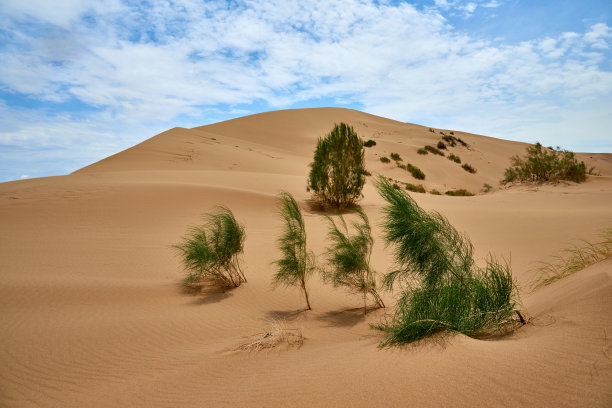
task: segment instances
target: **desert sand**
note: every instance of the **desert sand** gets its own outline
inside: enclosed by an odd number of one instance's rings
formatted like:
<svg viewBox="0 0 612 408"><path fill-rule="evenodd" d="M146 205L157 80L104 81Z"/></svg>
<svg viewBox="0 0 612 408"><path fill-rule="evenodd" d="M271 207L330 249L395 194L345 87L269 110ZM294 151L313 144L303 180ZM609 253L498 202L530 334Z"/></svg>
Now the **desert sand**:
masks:
<svg viewBox="0 0 612 408"><path fill-rule="evenodd" d="M539 261L548 260L579 239L596 240L602 228L612 226L612 154L578 154L578 158L602 173L580 184L500 187L499 182L512 154L523 154L526 144L453 131L470 145L450 149L478 170L471 175L445 157L416 154L417 148L437 143L441 131L345 109L325 108L270 112L191 129L174 128L125 151L65 176L0 183L0 407L15 407L376 406L538 406L545 407L612 406L612 263L610 258L536 291L529 290ZM362 138L376 140L377 146L365 150L368 170L402 181L421 184L406 171L378 160L394 151L426 172L425 188L444 191L461 187L478 194L473 197L453 197L411 193L422 207L443 213L457 229L468 234L480 259L491 253L510 259L514 276L521 289L521 309L530 322L509 336L479 341L462 335L400 347L378 349L382 334L369 328L393 310L394 293L383 294L388 307L362 315L361 298L323 284L316 275L309 282L312 310L303 312L304 302L297 289L272 288L273 262L279 255L275 242L282 225L276 211L276 196L282 189L294 195L304 211L310 247L319 255L325 247L326 223L309 207L306 180L316 141L340 121L350 123ZM182 264L170 246L178 242L188 226L201 222L201 214L220 204L228 206L247 229L243 265L249 282L232 291L192 295L181 292ZM243 352L237 348L275 320L301 331L305 340L300 348L278 348L256 352ZM376 270L383 273L392 266L391 250L383 245L380 233L382 200L368 180L361 205L371 219L376 240L372 262ZM490 193L481 193L484 183L494 187Z"/></svg>

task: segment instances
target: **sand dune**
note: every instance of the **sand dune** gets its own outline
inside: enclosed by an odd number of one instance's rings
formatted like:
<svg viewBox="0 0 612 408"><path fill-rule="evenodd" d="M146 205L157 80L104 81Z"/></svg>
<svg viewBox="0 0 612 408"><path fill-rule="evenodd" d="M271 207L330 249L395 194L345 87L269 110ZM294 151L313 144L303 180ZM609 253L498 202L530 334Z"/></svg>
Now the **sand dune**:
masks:
<svg viewBox="0 0 612 408"><path fill-rule="evenodd" d="M612 262L604 261L530 294L529 287L537 261L545 260L578 239L596 239L600 228L612 225L612 154L579 154L579 158L603 174L579 185L498 187L511 155L524 153L525 144L453 131L470 145L450 149L479 171L471 175L444 157L417 155L416 149L440 140L440 132L351 110L327 108L270 112L192 129L175 128L70 175L0 184L0 323L0 406L282 406L612 406ZM455 336L442 343L428 342L401 348L379 350L380 335L368 328L388 311L378 310L363 316L359 298L323 285L317 277L310 282L313 310L304 313L299 292L289 289L271 290L272 261L279 255L274 244L280 228L275 197L281 189L293 193L304 209L311 248L319 254L325 246L326 224L307 206L306 177L316 141L340 121L349 122L364 139L374 139L378 145L365 151L368 170L405 182L422 183L394 165L380 163L379 158L394 151L426 172L425 188L444 191L463 187L478 194L486 182L495 190L469 198L413 194L421 206L443 212L456 227L470 235L479 258L493 252L511 259L515 277L522 288L522 308L532 321L511 336L488 341ZM244 263L249 282L230 292L194 296L181 293L178 284L182 276L180 263L170 248L202 214L218 204L228 205L247 229ZM247 337L263 330L272 318L301 329L306 341L299 350L246 353L235 350ZM372 265L381 272L392 266L389 252L379 238L382 201L368 181L361 204L373 222L376 240ZM386 303L393 305L393 294L385 294Z"/></svg>

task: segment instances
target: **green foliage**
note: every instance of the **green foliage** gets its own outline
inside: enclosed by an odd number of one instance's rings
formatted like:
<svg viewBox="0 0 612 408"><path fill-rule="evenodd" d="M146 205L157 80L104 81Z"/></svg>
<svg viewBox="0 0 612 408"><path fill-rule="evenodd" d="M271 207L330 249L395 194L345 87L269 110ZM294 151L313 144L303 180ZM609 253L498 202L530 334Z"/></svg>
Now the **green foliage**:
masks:
<svg viewBox="0 0 612 408"><path fill-rule="evenodd" d="M483 189L485 193L488 193L490 190L491 192L492 186L487 183L484 183L483 185Z"/></svg>
<svg viewBox="0 0 612 408"><path fill-rule="evenodd" d="M470 192L465 189L459 189L455 190L451 190L445 192L447 193L444 194L451 196L474 196L474 194Z"/></svg>
<svg viewBox="0 0 612 408"><path fill-rule="evenodd" d="M184 268L187 274L183 282L186 287L193 288L201 288L202 283L208 283L225 287L237 287L243 282L247 281L245 276L240 267L238 256L243 252L245 236L244 227L237 222L232 212L228 208L220 206L210 213L204 215L205 225L191 227L180 243L172 247L181 255Z"/></svg>
<svg viewBox="0 0 612 408"><path fill-rule="evenodd" d="M454 132L452 131L448 132L451 134L449 135L454 135Z"/></svg>
<svg viewBox="0 0 612 408"><path fill-rule="evenodd" d="M467 143L460 138L457 138L457 141L465 147L469 147Z"/></svg>
<svg viewBox="0 0 612 408"><path fill-rule="evenodd" d="M419 148L417 151L418 154L423 155L427 155L428 153L428 151L427 150L423 148Z"/></svg>
<svg viewBox="0 0 612 408"><path fill-rule="evenodd" d="M410 172L414 178L421 180L425 179L425 175L422 170L421 170L417 167L407 162L406 166L406 170Z"/></svg>
<svg viewBox="0 0 612 408"><path fill-rule="evenodd" d="M430 194L435 195L441 195L441 192L435 189L433 189L429 191Z"/></svg>
<svg viewBox="0 0 612 408"><path fill-rule="evenodd" d="M397 161L402 161L402 159L398 153L390 153L390 156L392 160Z"/></svg>
<svg viewBox="0 0 612 408"><path fill-rule="evenodd" d="M553 182L563 180L568 180L576 182L583 182L586 178L586 166L584 162L578 162L573 152L567 151L560 151L544 148L539 142L534 145L527 147L527 155L522 158L518 156L511 157L512 166L506 169L504 178L501 182L504 184L514 182Z"/></svg>
<svg viewBox="0 0 612 408"><path fill-rule="evenodd" d="M344 123L334 126L333 130L324 138L319 138L315 152L308 181L308 190L313 192L314 198L323 205L329 205L339 208L348 207L354 204L359 198L365 182L364 171L364 154L363 143L351 127Z"/></svg>
<svg viewBox="0 0 612 408"><path fill-rule="evenodd" d="M451 147L455 147L456 145L456 141L455 137L447 135L444 135L443 138L443 140L447 142Z"/></svg>
<svg viewBox="0 0 612 408"><path fill-rule="evenodd" d="M437 149L443 150L447 149L446 145L441 141L440 140L437 144Z"/></svg>
<svg viewBox="0 0 612 408"><path fill-rule="evenodd" d="M330 283L335 287L344 287L352 293L360 293L363 297L365 315L367 311L367 296L371 295L378 307L386 307L376 289L376 272L372 270L369 264L374 240L373 239L371 229L367 215L362 210L357 210L360 222L353 222L352 226L355 234L351 235L344 217L339 215L338 224L330 217L325 215L330 227L328 237L331 243L326 252L327 268L322 271L324 281Z"/></svg>
<svg viewBox="0 0 612 408"><path fill-rule="evenodd" d="M300 288L305 298L307 309L311 309L306 283L308 278L315 269L315 262L314 253L308 250L306 244L307 239L304 221L300 208L294 198L288 192L282 192L279 196L280 205L279 212L284 222L283 234L277 240L282 256L279 260L275 261L277 267L277 271L273 278L273 285L296 286Z"/></svg>
<svg viewBox="0 0 612 408"><path fill-rule="evenodd" d="M407 183L405 184L406 190L419 193L426 193L426 191L423 185L422 184L416 185L409 183Z"/></svg>
<svg viewBox="0 0 612 408"><path fill-rule="evenodd" d="M431 128L429 128L429 132L435 133L435 130Z"/></svg>
<svg viewBox="0 0 612 408"><path fill-rule="evenodd" d="M427 145L423 148L428 151L434 154L442 156L445 156L445 154L436 148L432 146L428 145Z"/></svg>
<svg viewBox="0 0 612 408"><path fill-rule="evenodd" d="M368 147L368 148L372 147L376 145L376 142L375 141L370 139L370 140L367 141L363 143L364 147Z"/></svg>
<svg viewBox="0 0 612 408"><path fill-rule="evenodd" d="M472 167L472 166L467 163L464 163L462 166L463 169L468 172L472 174L476 173L476 169Z"/></svg>
<svg viewBox="0 0 612 408"><path fill-rule="evenodd" d="M456 163L461 163L461 159L457 156L453 154L450 154L447 158L452 161Z"/></svg>
<svg viewBox="0 0 612 408"><path fill-rule="evenodd" d="M394 189L386 179L378 178L377 189L388 204L383 210L385 215L383 226L386 243L394 246L394 256L397 268L384 277L384 284L391 289L397 281L403 290L392 318L374 327L387 333L387 338L381 346L414 341L443 331L460 332L473 337L500 330L510 324L515 305L515 287L508 265L490 257L483 269L474 264L472 245L468 237L460 233L440 214L434 211L428 212L420 208L410 196L403 191Z"/></svg>
<svg viewBox="0 0 612 408"><path fill-rule="evenodd" d="M380 157L380 161L383 163L390 163L390 159L384 156L382 157Z"/></svg>

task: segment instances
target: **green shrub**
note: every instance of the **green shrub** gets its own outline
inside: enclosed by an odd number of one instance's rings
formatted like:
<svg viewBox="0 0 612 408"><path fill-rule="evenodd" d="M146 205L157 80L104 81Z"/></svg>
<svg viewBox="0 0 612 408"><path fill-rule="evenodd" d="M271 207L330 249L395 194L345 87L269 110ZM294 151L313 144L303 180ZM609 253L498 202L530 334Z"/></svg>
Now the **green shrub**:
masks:
<svg viewBox="0 0 612 408"><path fill-rule="evenodd" d="M466 171L473 174L476 173L476 169L474 168L470 165L466 163L462 165L462 168Z"/></svg>
<svg viewBox="0 0 612 408"><path fill-rule="evenodd" d="M429 132L435 133L435 130L431 128L429 128Z"/></svg>
<svg viewBox="0 0 612 408"><path fill-rule="evenodd" d="M409 183L407 183L405 184L406 190L419 193L426 193L426 191L423 185L422 184L416 185Z"/></svg>
<svg viewBox="0 0 612 408"><path fill-rule="evenodd" d="M240 284L247 281L245 276L240 267L239 256L243 251L244 247L245 233L244 227L238 223L233 214L228 208L220 206L215 208L213 212L204 215L205 225L191 227L187 235L183 237L182 242L172 246L181 256L187 275L183 282L185 286L194 289L199 289L205 283L231 288L240 286Z"/></svg>
<svg viewBox="0 0 612 408"><path fill-rule="evenodd" d="M394 315L382 323L372 327L385 332L387 337L381 346L410 342L441 332L458 332L475 337L500 331L511 324L516 303L514 299L516 288L508 266L490 256L483 269L474 264L472 245L468 237L458 232L440 213L422 210L407 193L394 189L384 178L378 178L377 189L388 204L383 210L385 215L383 225L384 237L388 244L394 246L394 256L397 268L385 276L384 284L391 289L397 281L402 290Z"/></svg>
<svg viewBox="0 0 612 408"><path fill-rule="evenodd" d="M370 139L370 140L367 141L363 143L364 147L368 147L368 148L372 147L376 145L376 142L375 141Z"/></svg>
<svg viewBox="0 0 612 408"><path fill-rule="evenodd" d="M390 153L390 156L392 160L397 161L402 161L402 159L398 153Z"/></svg>
<svg viewBox="0 0 612 408"><path fill-rule="evenodd" d="M404 170L407 170L407 166L404 164L399 164L398 162L397 167L398 167Z"/></svg>
<svg viewBox="0 0 612 408"><path fill-rule="evenodd" d="M568 180L576 182L583 182L586 178L586 166L584 162L578 162L573 152L567 151L559 151L543 148L539 142L532 146L527 147L527 155L523 158L516 156L511 157L512 166L505 170L505 177L501 182L504 184L517 181L522 182L551 182L563 180Z"/></svg>
<svg viewBox="0 0 612 408"><path fill-rule="evenodd" d="M427 150L423 148L419 148L417 151L418 154L423 155L427 155L428 153L428 151Z"/></svg>
<svg viewBox="0 0 612 408"><path fill-rule="evenodd" d="M380 157L380 161L383 163L390 163L390 159L384 156L382 157Z"/></svg>
<svg viewBox="0 0 612 408"><path fill-rule="evenodd" d="M441 192L435 189L433 189L429 191L430 194L435 195L441 195Z"/></svg>
<svg viewBox="0 0 612 408"><path fill-rule="evenodd" d="M483 186L483 191L486 193L490 192L492 188L492 186L487 183L484 183Z"/></svg>
<svg viewBox="0 0 612 408"><path fill-rule="evenodd" d="M417 167L409 163L406 164L406 169L411 173L414 178L421 180L425 179L425 175L422 170L421 170Z"/></svg>
<svg viewBox="0 0 612 408"><path fill-rule="evenodd" d="M428 145L427 145L423 148L426 150L434 154L442 156L445 156L445 154L436 148L432 146Z"/></svg>
<svg viewBox="0 0 612 408"><path fill-rule="evenodd" d="M360 197L365 182L364 171L364 150L362 141L349 125L341 123L334 126L333 130L324 138L319 138L312 163L308 181L308 190L313 192L314 199L324 205L329 205L339 208L352 206Z"/></svg>
<svg viewBox="0 0 612 408"><path fill-rule="evenodd" d="M364 169L362 172L363 175L367 177L371 176L372 175L370 171L369 173L369 171Z"/></svg>
<svg viewBox="0 0 612 408"><path fill-rule="evenodd" d="M307 249L306 244L307 239L304 221L300 208L294 198L288 192L282 192L279 196L280 206L279 213L283 219L284 223L284 228L282 234L277 241L282 255L281 259L274 261L278 268L276 273L273 277L273 285L296 286L300 288L305 298L307 309L311 309L306 283L308 278L315 269L315 258L313 253Z"/></svg>
<svg viewBox="0 0 612 408"><path fill-rule="evenodd" d="M451 134L449 135L454 135L454 132L452 131L448 132Z"/></svg>
<svg viewBox="0 0 612 408"><path fill-rule="evenodd" d="M446 191L446 193L444 194L451 196L474 196L474 194L470 192L465 189L459 189L452 191L453 190Z"/></svg>
<svg viewBox="0 0 612 408"><path fill-rule="evenodd" d="M441 141L440 140L437 144L437 148L441 150L443 150L447 149L446 145Z"/></svg>
<svg viewBox="0 0 612 408"><path fill-rule="evenodd" d="M447 142L451 147L455 147L456 145L456 140L453 136L445 135L443 136L443 140Z"/></svg>
<svg viewBox="0 0 612 408"><path fill-rule="evenodd" d="M465 147L469 147L467 143L460 138L457 138L457 141Z"/></svg>
<svg viewBox="0 0 612 408"><path fill-rule="evenodd" d="M323 280L335 287L344 287L352 293L360 293L363 297L365 315L367 311L367 296L371 295L379 308L385 306L376 288L376 272L370 267L369 263L374 242L368 218L362 210L356 210L361 222L354 222L352 226L356 233L352 236L349 232L347 224L343 216L339 215L338 225L330 216L325 216L329 224L328 239L332 242L326 251L327 263L327 268L322 271Z"/></svg>
<svg viewBox="0 0 612 408"><path fill-rule="evenodd" d="M461 159L457 156L453 154L450 154L447 158L452 161L456 163L461 163Z"/></svg>

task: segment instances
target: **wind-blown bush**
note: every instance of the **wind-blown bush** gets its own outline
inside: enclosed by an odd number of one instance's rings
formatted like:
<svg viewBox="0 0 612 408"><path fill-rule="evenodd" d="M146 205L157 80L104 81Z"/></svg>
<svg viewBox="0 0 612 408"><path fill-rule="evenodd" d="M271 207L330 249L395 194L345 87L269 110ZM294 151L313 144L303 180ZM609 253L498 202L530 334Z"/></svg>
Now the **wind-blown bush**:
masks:
<svg viewBox="0 0 612 408"><path fill-rule="evenodd" d="M421 180L425 179L425 173L419 168L407 162L406 166L406 170L410 172L414 178Z"/></svg>
<svg viewBox="0 0 612 408"><path fill-rule="evenodd" d="M514 182L551 182L563 180L568 180L576 182L583 182L586 178L586 166L584 162L578 162L573 152L567 151L560 151L544 148L539 142L534 145L526 147L527 155L524 157L514 156L511 158L512 166L506 169L504 179L500 182L503 184Z"/></svg>
<svg viewBox="0 0 612 408"><path fill-rule="evenodd" d="M311 309L306 283L308 278L315 269L315 258L313 253L307 249L306 244L307 239L304 221L300 208L294 198L288 192L283 192L279 195L280 205L279 213L284 221L284 226L282 235L277 240L282 256L279 260L274 261L278 268L277 272L273 277L273 285L296 286L300 288L305 298L307 309Z"/></svg>
<svg viewBox="0 0 612 408"><path fill-rule="evenodd" d="M191 227L187 235L183 237L182 242L173 246L182 257L183 265L188 274L184 280L185 287L198 288L205 282L226 287L237 287L242 283L247 281L245 276L240 267L239 256L243 251L244 247L245 234L244 227L237 222L232 212L226 207L219 206L212 213L204 214L205 224L200 226Z"/></svg>
<svg viewBox="0 0 612 408"><path fill-rule="evenodd" d="M437 155L444 156L446 155L438 149L432 146L428 145L427 144L424 148L425 150Z"/></svg>
<svg viewBox="0 0 612 408"><path fill-rule="evenodd" d="M371 296L379 307L386 307L376 289L376 273L369 264L374 240L372 236L371 229L367 215L359 209L357 213L361 222L353 222L352 226L355 234L351 235L344 217L340 214L338 224L329 216L325 216L330 226L328 237L331 243L326 252L327 268L322 270L323 279L335 287L344 287L352 293L360 293L363 297L365 315L367 311L367 295Z"/></svg>
<svg viewBox="0 0 612 408"><path fill-rule="evenodd" d="M441 331L458 332L474 336L498 330L511 321L515 305L514 297L515 287L508 265L500 263L491 256L483 269L474 264L472 244L467 236L458 232L442 215L434 211L428 212L420 208L405 191L394 189L386 179L378 178L377 189L388 204L384 209L385 216L383 225L384 237L388 245L393 245L397 269L387 274L382 282L390 289L396 283L401 282L402 292L393 317L374 327L385 332L388 336L382 345L414 341Z"/></svg>
<svg viewBox="0 0 612 408"><path fill-rule="evenodd" d="M365 181L364 152L363 143L351 126L343 123L334 126L333 130L324 138L319 138L312 163L308 181L308 190L312 192L316 200L325 205L329 205L339 208L351 206L360 198Z"/></svg>

